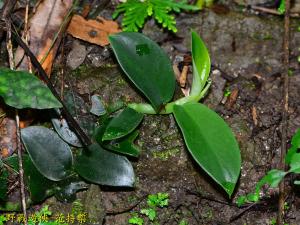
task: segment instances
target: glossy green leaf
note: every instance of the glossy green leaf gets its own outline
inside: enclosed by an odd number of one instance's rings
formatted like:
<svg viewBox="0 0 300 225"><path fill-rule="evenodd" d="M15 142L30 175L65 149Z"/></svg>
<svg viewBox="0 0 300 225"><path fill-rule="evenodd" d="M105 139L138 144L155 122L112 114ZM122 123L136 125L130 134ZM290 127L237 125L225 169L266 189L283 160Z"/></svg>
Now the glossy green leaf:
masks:
<svg viewBox="0 0 300 225"><path fill-rule="evenodd" d="M64 141L73 146L78 147L82 147L82 144L76 134L70 129L68 124L66 120L64 119L53 118L51 121L53 125L53 126L58 134Z"/></svg>
<svg viewBox="0 0 300 225"><path fill-rule="evenodd" d="M34 75L24 71L15 71L5 68L0 68L0 96L2 96L6 104L19 109L26 108L46 109L47 108L58 108L62 107L61 103L55 98L47 86Z"/></svg>
<svg viewBox="0 0 300 225"><path fill-rule="evenodd" d="M287 173L287 172L282 171L280 170L274 169L272 170L271 170L260 180L256 186L256 192L259 193L260 189L266 184L271 185L269 186L273 188L278 187L278 186L281 181Z"/></svg>
<svg viewBox="0 0 300 225"><path fill-rule="evenodd" d="M162 106L171 100L173 96L175 88L175 78L170 60L169 58L157 44L144 35L136 32L123 32L110 36L109 38L112 48L121 67L128 77L147 98L151 103L154 109L158 112L162 107Z"/></svg>
<svg viewBox="0 0 300 225"><path fill-rule="evenodd" d="M293 154L293 155L291 159L289 172L298 173L299 175L300 171L300 153L297 153Z"/></svg>
<svg viewBox="0 0 300 225"><path fill-rule="evenodd" d="M98 143L106 149L112 151L130 156L134 157L138 157L141 151L139 147L134 144L134 140L136 139L138 135L138 131L135 131L121 138L112 140L113 141L104 141L103 143L102 138L103 136L107 126L112 119L108 118L102 122L102 125L96 128L93 137Z"/></svg>
<svg viewBox="0 0 300 225"><path fill-rule="evenodd" d="M104 149L98 144L93 144L89 147L89 151L85 151L76 157L75 165L75 169L80 176L91 182L102 185L116 186L120 186L133 187L135 178L134 176L134 172L131 164L126 157L119 155L115 154Z"/></svg>
<svg viewBox="0 0 300 225"><path fill-rule="evenodd" d="M211 66L210 57L207 49L204 43L196 32L192 31L192 51L193 73L193 81L190 94L192 96L200 96L201 92L205 86L208 78L209 76Z"/></svg>
<svg viewBox="0 0 300 225"><path fill-rule="evenodd" d="M107 126L102 138L103 141L107 140L111 140L123 137L132 132L141 122L143 118L143 114L139 113L132 109L127 107L124 110L111 120Z"/></svg>
<svg viewBox="0 0 300 225"><path fill-rule="evenodd" d="M37 203L42 201L48 197L49 197L49 193L53 192L55 189L55 182L52 181L44 177L36 168L27 154L23 154L23 167L24 169L25 179L28 189L30 193L30 199L34 202L32 203ZM10 157L5 159L5 163L15 170L15 171L19 171L18 158L16 155L14 155Z"/></svg>
<svg viewBox="0 0 300 225"><path fill-rule="evenodd" d="M107 126L112 119L113 118L105 117L105 115L102 121L101 120L101 125L96 127L94 132L93 135L93 139L95 139L101 146L103 145L103 141L102 139Z"/></svg>
<svg viewBox="0 0 300 225"><path fill-rule="evenodd" d="M54 181L58 181L63 179L68 176L72 166L72 153L70 147L53 131L47 128L40 126L31 126L21 130L21 137L25 147L31 159L37 170L47 178Z"/></svg>
<svg viewBox="0 0 300 225"><path fill-rule="evenodd" d="M293 136L292 139L291 144L297 148L300 148L300 130L299 128Z"/></svg>
<svg viewBox="0 0 300 225"><path fill-rule="evenodd" d="M183 134L186 145L195 160L202 168L209 175L231 196L233 192L240 173L241 159L239 148L236 140L231 130L222 118L216 113L200 103L188 103L180 106L175 104L174 108L174 114L177 122Z"/></svg>
<svg viewBox="0 0 300 225"><path fill-rule="evenodd" d="M36 168L33 163L30 157L23 157L24 171L27 183L29 188L31 199L34 202L40 202L44 200L48 197L49 197L49 193L55 190L55 182L52 181L43 176Z"/></svg>
<svg viewBox="0 0 300 225"><path fill-rule="evenodd" d="M300 129L298 129L292 138L291 143L291 147L289 148L287 153L285 157L285 162L286 164L290 164L294 154L296 154L298 149L300 148Z"/></svg>
<svg viewBox="0 0 300 225"><path fill-rule="evenodd" d="M135 157L138 157L140 153L140 148L133 143L134 141L137 137L139 133L137 132L139 131L134 131L134 132L120 139L114 140L109 143L110 144L105 144L104 147L109 150L119 153Z"/></svg>

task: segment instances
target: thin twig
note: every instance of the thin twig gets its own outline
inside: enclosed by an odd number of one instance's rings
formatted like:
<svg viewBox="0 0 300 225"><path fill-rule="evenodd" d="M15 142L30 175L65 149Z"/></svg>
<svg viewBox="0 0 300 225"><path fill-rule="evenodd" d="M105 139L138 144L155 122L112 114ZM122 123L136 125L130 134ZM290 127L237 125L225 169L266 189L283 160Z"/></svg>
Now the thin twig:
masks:
<svg viewBox="0 0 300 225"><path fill-rule="evenodd" d="M1 22L3 22L4 22L6 18L10 15L14 8L17 1L18 0L6 0L4 3L4 4L1 10L0 11L0 18ZM6 30L2 28L3 24L1 23L0 32L0 40L2 40L2 38L4 35L4 31Z"/></svg>
<svg viewBox="0 0 300 225"><path fill-rule="evenodd" d="M26 44L29 45L29 36L28 29L29 29L28 25L29 9L29 0L26 0L26 7L25 11L24 24L23 39ZM31 74L32 73L32 69L31 62L29 56L27 56L28 66L28 70Z"/></svg>
<svg viewBox="0 0 300 225"><path fill-rule="evenodd" d="M197 191L193 191L188 189L186 189L186 193L192 195L194 195L200 198L201 199L202 199L215 202L220 204L234 207L238 207L237 206L236 204L233 204L229 202L220 200L210 196L201 194L201 193Z"/></svg>
<svg viewBox="0 0 300 225"><path fill-rule="evenodd" d="M72 17L71 16L74 10L74 4L69 10L65 18L60 26L58 31L55 34L52 41L50 46L46 52L43 57L40 61L40 63L42 66L48 56L51 50L53 49L54 45L59 37L65 29L66 27L69 23Z"/></svg>
<svg viewBox="0 0 300 225"><path fill-rule="evenodd" d="M284 41L283 45L284 57L284 68L285 70L282 77L283 81L283 93L282 116L282 123L281 130L282 136L281 140L280 163L280 169L286 170L285 157L287 149L287 128L288 112L289 82L288 69L289 71L289 39L290 33L289 29L290 23L290 18L289 14L290 10L290 0L285 0L285 8L284 31ZM279 188L278 213L277 216L277 224L280 225L284 224L284 213L285 193L285 189L284 180L280 183Z"/></svg>
<svg viewBox="0 0 300 225"><path fill-rule="evenodd" d="M28 225L27 217L27 213L26 209L27 207L26 202L26 198L24 180L24 172L22 160L22 147L20 133L20 122L17 108L15 112L16 116L17 130L17 147L18 157L19 171L20 183L21 197L22 209L24 217L24 225Z"/></svg>
<svg viewBox="0 0 300 225"><path fill-rule="evenodd" d="M245 213L258 204L259 203L253 203L251 204L244 209L242 211L235 215L231 217L229 221L230 223L238 219Z"/></svg>
<svg viewBox="0 0 300 225"><path fill-rule="evenodd" d="M7 37L6 46L8 54L9 64L10 68L13 70L15 67L13 53L12 41L11 36L11 24L9 20L5 20L7 31L7 35L6 33Z"/></svg>
<svg viewBox="0 0 300 225"><path fill-rule="evenodd" d="M17 133L17 150L19 169L20 191L21 193L21 201L22 209L24 217L24 225L28 225L27 217L26 204L25 186L24 183L24 174L22 158L22 147L20 137L20 122L18 113L18 109L16 109L15 113ZM9 61L10 69L13 70L15 69L13 54L11 36L11 24L9 20L4 20L6 21L7 33L7 49L9 57Z"/></svg>
<svg viewBox="0 0 300 225"><path fill-rule="evenodd" d="M1 19L3 20L9 16L14 8L17 1L18 0L6 0L4 3L4 5L1 11Z"/></svg>
<svg viewBox="0 0 300 225"><path fill-rule="evenodd" d="M263 12L275 15L283 15L279 12L278 11L278 10L270 8L263 7L259 6L254 6L256 5L250 7L252 8L252 9Z"/></svg>
<svg viewBox="0 0 300 225"><path fill-rule="evenodd" d="M251 9L265 13L271 14L274 15L281 16L282 14L280 12L279 13L277 9L268 8L259 6L251 6L250 5ZM299 13L290 13L290 15L289 16L294 18L298 18L300 17Z"/></svg>

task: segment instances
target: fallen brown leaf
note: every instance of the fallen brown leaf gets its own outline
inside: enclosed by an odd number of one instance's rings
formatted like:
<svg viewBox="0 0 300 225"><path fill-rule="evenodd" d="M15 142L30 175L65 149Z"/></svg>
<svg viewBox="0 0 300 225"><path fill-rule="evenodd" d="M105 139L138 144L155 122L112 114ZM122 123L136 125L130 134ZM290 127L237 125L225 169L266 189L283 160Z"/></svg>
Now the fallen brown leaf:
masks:
<svg viewBox="0 0 300 225"><path fill-rule="evenodd" d="M72 18L67 30L67 32L73 36L73 37L78 38L85 41L102 46L108 45L109 43L108 37L110 34L114 34L120 32L121 32L117 23L113 21L107 20L101 17L98 17L97 20L87 20L82 17L83 16L78 15L74 15Z"/></svg>

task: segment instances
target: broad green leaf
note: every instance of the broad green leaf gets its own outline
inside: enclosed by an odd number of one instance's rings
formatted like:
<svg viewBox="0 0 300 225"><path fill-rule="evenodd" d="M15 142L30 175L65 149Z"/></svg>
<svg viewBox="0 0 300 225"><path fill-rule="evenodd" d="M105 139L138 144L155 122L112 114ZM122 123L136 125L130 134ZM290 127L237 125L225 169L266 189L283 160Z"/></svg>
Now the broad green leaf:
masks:
<svg viewBox="0 0 300 225"><path fill-rule="evenodd" d="M137 132L139 131L134 131L134 132L120 139L114 140L112 140L109 144L105 144L104 147L109 150L134 157L138 157L141 151L138 146L137 146L133 143L134 141L137 137L139 133Z"/></svg>
<svg viewBox="0 0 300 225"><path fill-rule="evenodd" d="M290 164L292 159L293 155L297 153L297 151L300 147L300 129L298 129L292 138L291 145L291 147L289 148L287 153L285 157L285 162L286 164Z"/></svg>
<svg viewBox="0 0 300 225"><path fill-rule="evenodd" d="M136 32L123 32L110 36L109 38L112 48L121 67L128 77L147 98L151 103L154 109L158 111L168 102L172 99L175 88L175 78L170 60L169 58L157 44L144 35Z"/></svg>
<svg viewBox="0 0 300 225"><path fill-rule="evenodd" d="M174 114L177 122L183 134L186 145L195 160L203 169L207 173L231 196L233 192L240 173L241 159L239 148L236 140L231 130L222 118L216 113L200 103L187 103L181 106L177 105L174 106Z"/></svg>
<svg viewBox="0 0 300 225"><path fill-rule="evenodd" d="M40 126L31 126L21 130L21 137L25 147L33 163L39 172L47 178L54 181L58 181L63 179L68 176L72 166L72 153L70 147L53 131L47 128Z"/></svg>
<svg viewBox="0 0 300 225"><path fill-rule="evenodd" d="M297 153L293 154L293 155L291 159L289 172L298 173L300 173L300 153Z"/></svg>
<svg viewBox="0 0 300 225"><path fill-rule="evenodd" d="M106 149L112 151L134 157L138 157L140 152L140 151L139 147L134 144L134 140L136 139L138 135L138 131L135 131L129 134L124 137L110 141L110 142L106 141L104 142L103 143L102 138L107 126L112 119L110 118L106 118L102 123L102 125L96 128L93 137L98 143Z"/></svg>
<svg viewBox="0 0 300 225"><path fill-rule="evenodd" d="M274 169L272 170L271 170L257 183L256 188L256 192L259 193L260 189L266 184L271 185L269 186L273 188L278 187L278 186L281 181L287 173L287 172L282 171L280 170Z"/></svg>
<svg viewBox="0 0 300 225"><path fill-rule="evenodd" d="M27 154L23 154L23 165L25 177L25 179L28 189L30 193L30 199L34 202L32 203L37 203L42 201L46 198L49 197L49 193L55 190L55 182L52 181L44 177L36 168L33 164L30 158ZM18 158L16 155L14 155L10 157L5 159L5 163L12 167L15 171L19 171Z"/></svg>
<svg viewBox="0 0 300 225"><path fill-rule="evenodd" d="M33 163L29 156L23 157L24 169L24 171L28 187L30 192L31 200L36 203L40 202L44 200L48 197L49 197L49 193L54 191L55 189L55 182L52 181L43 176L36 168Z"/></svg>
<svg viewBox="0 0 300 225"><path fill-rule="evenodd" d="M103 143L103 136L107 126L112 119L104 116L103 120L101 121L101 125L96 127L94 132L93 135L93 139L95 139L102 147Z"/></svg>
<svg viewBox="0 0 300 225"><path fill-rule="evenodd" d="M290 164L293 157L297 152L298 148L292 145L288 150L288 151L285 157L285 162L286 164Z"/></svg>
<svg viewBox="0 0 300 225"><path fill-rule="evenodd" d="M61 103L56 99L46 85L44 84L34 75L24 71L15 71L5 68L0 68L0 96L2 96L6 104L19 109L26 108L46 109L49 108L58 108L62 107Z"/></svg>
<svg viewBox="0 0 300 225"><path fill-rule="evenodd" d="M281 0L280 3L280 4L277 10L280 14L284 14L286 9L285 2L285 0Z"/></svg>
<svg viewBox="0 0 300 225"><path fill-rule="evenodd" d="M209 54L207 49L204 43L196 32L192 31L192 51L193 73L193 81L190 94L192 96L200 96L201 92L205 86L210 72L211 64Z"/></svg>
<svg viewBox="0 0 300 225"><path fill-rule="evenodd" d="M292 138L291 144L297 148L300 148L300 129L298 129Z"/></svg>
<svg viewBox="0 0 300 225"><path fill-rule="evenodd" d="M64 119L53 118L51 121L53 125L53 126L58 134L64 141L73 146L78 147L82 147L82 144L75 133L70 129L68 124L66 120Z"/></svg>
<svg viewBox="0 0 300 225"><path fill-rule="evenodd" d="M89 147L89 151L85 151L76 157L75 164L75 169L80 176L91 182L102 185L116 186L120 186L133 187L135 178L134 176L134 172L131 164L126 157L119 155L115 154L104 149L98 144L93 144Z"/></svg>
<svg viewBox="0 0 300 225"><path fill-rule="evenodd" d="M110 121L106 128L106 129L102 138L103 141L107 140L111 140L123 137L128 134L132 132L141 122L143 118L143 114L139 113L132 109L127 107L120 113Z"/></svg>

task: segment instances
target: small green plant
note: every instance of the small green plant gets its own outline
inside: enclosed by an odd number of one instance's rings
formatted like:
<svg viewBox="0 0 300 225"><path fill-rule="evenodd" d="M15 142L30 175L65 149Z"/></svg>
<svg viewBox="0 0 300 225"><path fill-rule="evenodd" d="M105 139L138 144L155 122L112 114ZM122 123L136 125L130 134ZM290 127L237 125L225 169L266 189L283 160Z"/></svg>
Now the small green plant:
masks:
<svg viewBox="0 0 300 225"><path fill-rule="evenodd" d="M285 0L281 0L279 5L278 9L277 9L280 14L284 14L285 12Z"/></svg>
<svg viewBox="0 0 300 225"><path fill-rule="evenodd" d="M179 223L179 225L188 225L188 222L184 219L182 219Z"/></svg>
<svg viewBox="0 0 300 225"><path fill-rule="evenodd" d="M7 220L6 216L4 215L0 215L0 225L4 225Z"/></svg>
<svg viewBox="0 0 300 225"><path fill-rule="evenodd" d="M195 5L199 7L201 9L203 9L205 7L209 7L213 4L214 0L197 0Z"/></svg>
<svg viewBox="0 0 300 225"><path fill-rule="evenodd" d="M289 169L286 171L275 169L270 170L256 185L254 193L251 193L244 196L240 196L237 201L238 206L240 206L246 203L257 202L261 199L261 190L264 186L268 185L270 188L274 188L278 187L279 183L284 179L284 177L290 174L300 174L300 152L299 154L298 150L300 147L300 130L299 128L292 138L291 145L289 149L285 158L285 161L288 166ZM296 180L294 182L295 185L299 185L300 181ZM288 209L288 205L285 204L285 209L287 210Z"/></svg>
<svg viewBox="0 0 300 225"><path fill-rule="evenodd" d="M141 215L145 215L150 221L154 223L159 223L156 221L157 217L157 208L162 208L168 206L169 200L169 194L167 193L156 193L158 194L154 194L148 195L147 202L147 207L140 210L139 213ZM128 220L129 224L132 224L143 225L144 221L144 219L140 217L137 213L134 213L132 217Z"/></svg>
<svg viewBox="0 0 300 225"><path fill-rule="evenodd" d="M227 97L231 95L231 92L229 88L226 88L224 92L224 96Z"/></svg>
<svg viewBox="0 0 300 225"><path fill-rule="evenodd" d="M168 206L169 202L169 194L167 193L158 193L156 194L152 194L148 196L148 198L147 203L149 207L163 207Z"/></svg>
<svg viewBox="0 0 300 225"><path fill-rule="evenodd" d="M129 224L139 225L143 225L144 223L144 219L140 217L139 217L137 213L134 213L130 219L128 220Z"/></svg>
<svg viewBox="0 0 300 225"><path fill-rule="evenodd" d="M230 198L233 192L240 173L241 159L238 144L231 130L222 118L215 112L199 102L206 94L210 86L209 76L211 63L207 49L204 43L196 33L192 31L192 47L193 81L189 96L173 100L175 89L175 78L170 59L157 44L142 34L134 32L123 32L109 37L111 46L120 65L124 72L132 82L145 96L149 103L127 103L105 110L101 110L104 115L100 116L99 125L93 134L93 142L87 136L67 110L65 105L55 92L36 77L26 71L15 71L5 68L0 68L0 95L6 104L17 109L31 108L40 109L54 109L55 116L51 117L51 121L56 132L44 126L30 126L21 130L21 136L26 152L23 156L23 163L25 178L29 193L27 201L32 204L39 202L52 195L63 201L74 200L76 192L88 187L85 181L101 185L124 187L134 187L135 177L132 165L126 156L139 157L140 149L133 143L139 134L137 128L142 121L145 114L173 114L183 135L188 150L194 159L213 180L221 186ZM19 169L17 155L0 160L0 189L7 190L8 173L16 174ZM164 195L158 195L152 199L153 207L157 207L156 199L162 208L168 202ZM20 204L10 203L0 207L2 211L20 210ZM69 127L67 121L60 120L60 109L68 116L68 122L73 121L73 131ZM155 218L154 211L150 209L142 211L150 218ZM6 191L2 191L0 195L0 199L6 201ZM71 146L78 148L75 155L72 150ZM40 73L46 73L40 68ZM118 109L118 114L114 113Z"/></svg>
<svg viewBox="0 0 300 225"><path fill-rule="evenodd" d="M177 1L173 0L143 0L145 1L137 0L128 0L119 4L116 9L113 15L114 20L121 14L125 14L122 21L122 26L124 31L137 31L143 27L145 22L147 18L153 16L158 23L162 24L163 27L174 32L177 32L175 17L169 13L173 12L173 11L178 13L182 10L199 10L198 6L189 5L186 0Z"/></svg>
<svg viewBox="0 0 300 225"><path fill-rule="evenodd" d="M271 225L276 225L276 219L274 218L272 218L269 223Z"/></svg>
<svg viewBox="0 0 300 225"><path fill-rule="evenodd" d="M133 83L144 95L150 103L129 103L123 111L109 121L98 134L96 139L101 145L112 143L129 135L135 137L137 134L133 132L141 122L144 114L173 114L183 135L187 148L197 163L231 196L239 176L241 161L238 145L231 130L221 117L198 101L204 97L210 86L209 76L211 63L207 49L200 37L194 32L192 32L192 45L193 79L190 95L176 100L172 101L175 89L175 78L171 63L168 56L164 53L158 45L142 34L134 32L123 32L109 37L112 48L121 67L125 73ZM121 153L133 156L139 155L135 148L123 148ZM120 145L114 145L111 150L120 152Z"/></svg>

